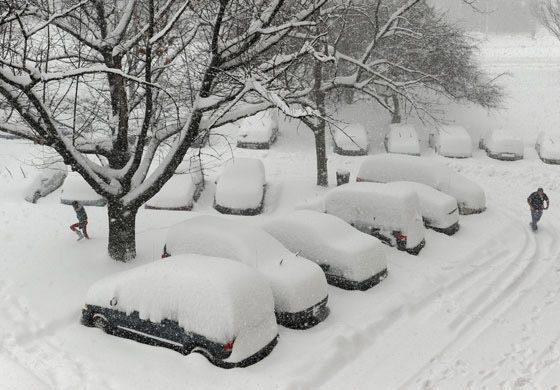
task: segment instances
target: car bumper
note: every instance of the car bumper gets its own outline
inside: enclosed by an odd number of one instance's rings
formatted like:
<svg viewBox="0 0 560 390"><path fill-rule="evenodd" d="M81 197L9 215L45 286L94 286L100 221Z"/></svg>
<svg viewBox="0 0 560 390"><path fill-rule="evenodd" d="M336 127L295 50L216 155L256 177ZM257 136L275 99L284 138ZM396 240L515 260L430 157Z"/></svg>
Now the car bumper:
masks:
<svg viewBox="0 0 560 390"><path fill-rule="evenodd" d="M367 155L368 153L368 149L349 150L336 146L334 148L334 153L339 154L337 155L352 156L358 156Z"/></svg>
<svg viewBox="0 0 560 390"><path fill-rule="evenodd" d="M212 358L203 354L213 364L221 368L226 368L226 369L238 367L240 368L247 367L256 363L260 361L269 355L277 344L279 335L270 341L267 345L257 352L249 357L242 360L238 362L229 362Z"/></svg>
<svg viewBox="0 0 560 390"><path fill-rule="evenodd" d="M326 273L325 275L328 283L331 285L344 289L349 290L359 290L364 291L378 284L388 276L388 271L389 270L385 269L369 278L362 281L358 281L352 280L336 275Z"/></svg>
<svg viewBox="0 0 560 390"><path fill-rule="evenodd" d="M292 329L307 329L312 327L323 321L328 317L330 310L327 306L328 297L325 297L322 301L311 307L299 312L276 312L276 316L278 324Z"/></svg>
<svg viewBox="0 0 560 390"><path fill-rule="evenodd" d="M447 235L452 235L459 231L460 227L459 222L457 222L452 225L446 228L436 227L430 225L426 226L437 232L443 233Z"/></svg>

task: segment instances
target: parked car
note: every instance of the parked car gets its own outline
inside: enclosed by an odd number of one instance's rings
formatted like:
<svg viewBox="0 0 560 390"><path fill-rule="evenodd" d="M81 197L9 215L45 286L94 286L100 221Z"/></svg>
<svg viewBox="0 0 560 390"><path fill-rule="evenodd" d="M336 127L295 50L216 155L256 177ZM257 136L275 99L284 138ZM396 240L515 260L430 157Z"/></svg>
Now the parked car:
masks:
<svg viewBox="0 0 560 390"><path fill-rule="evenodd" d="M486 208L486 202L484 190L477 184L461 175L445 165L433 159L411 156L384 154L369 157L362 162L357 175L356 181L387 183L395 181L411 181L426 184L456 199L458 204L460 214L471 214L483 212Z"/></svg>
<svg viewBox="0 0 560 390"><path fill-rule="evenodd" d="M276 315L279 324L292 328L306 328L311 327L324 320L329 315L327 283L324 273L318 265L303 257L297 256L288 250L283 245L262 229L245 224L241 221L216 216L204 215L192 218L170 228L166 238L162 257L183 253L195 253L228 258L256 268L270 284L274 296Z"/></svg>
<svg viewBox="0 0 560 390"><path fill-rule="evenodd" d="M418 196L419 202L420 210L425 226L438 232L444 233L448 235L453 235L460 229L458 207L456 199L427 185L420 183L404 181L392 182L385 185L395 188L397 191L408 190L415 191Z"/></svg>
<svg viewBox="0 0 560 390"><path fill-rule="evenodd" d="M501 129L490 129L479 142L479 147L486 151L488 156L495 159L512 161L522 159L524 155L524 146L522 140L515 136Z"/></svg>
<svg viewBox="0 0 560 390"><path fill-rule="evenodd" d="M361 124L355 123L353 124L349 124L335 131L333 138L334 144L334 152L340 155L347 155L351 156L360 155L367 155L369 148L369 142L366 130Z"/></svg>
<svg viewBox="0 0 560 390"><path fill-rule="evenodd" d="M351 290L367 290L387 277L387 261L382 243L376 238L358 231L338 217L323 213L309 210L298 210L284 216L271 220L263 225L264 229L291 251L300 255L316 263L323 269L328 283L341 288Z"/></svg>
<svg viewBox="0 0 560 390"><path fill-rule="evenodd" d="M146 202L145 208L150 209L179 210L191 210L194 204L198 199L204 188L204 179L199 158L188 159L186 164L181 165L176 171L175 175L168 180L156 195Z"/></svg>
<svg viewBox="0 0 560 390"><path fill-rule="evenodd" d="M67 177L68 173L66 165L61 162L58 162L40 171L28 187L26 191L25 200L31 203L36 203L39 198L44 197L61 187Z"/></svg>
<svg viewBox="0 0 560 390"><path fill-rule="evenodd" d="M264 111L242 120L237 137L237 147L241 148L264 149L269 149L274 142L276 141L279 127L278 122L278 109L272 109L270 110Z"/></svg>
<svg viewBox="0 0 560 390"><path fill-rule="evenodd" d="M464 127L458 126L441 126L435 137L434 144L434 148L437 154L447 157L462 158L472 157L472 148L473 150L472 140L469 134Z"/></svg>
<svg viewBox="0 0 560 390"><path fill-rule="evenodd" d="M326 213L339 217L361 231L375 236L384 242L401 250L414 254L418 254L425 244L423 223L419 205L418 197L414 191L410 190L398 191L384 184L376 183L350 183L338 187L330 191L325 198L325 209Z"/></svg>
<svg viewBox="0 0 560 390"><path fill-rule="evenodd" d="M560 164L560 137L551 135L545 132L541 131L538 136L536 141L535 148L541 160L546 163L551 164Z"/></svg>
<svg viewBox="0 0 560 390"><path fill-rule="evenodd" d="M274 317L272 292L264 279L251 268L227 259L190 254L176 256L111 275L97 282L89 289L81 320L84 325L97 327L109 334L134 340L147 344L169 348L185 354L199 352L215 365L226 368L247 366L253 364L267 356L277 343L277 325Z"/></svg>
<svg viewBox="0 0 560 390"><path fill-rule="evenodd" d="M386 151L389 153L405 154L419 156L420 154L420 144L416 130L413 125L405 124L391 124L389 127L389 131L386 136L384 142Z"/></svg>
<svg viewBox="0 0 560 390"><path fill-rule="evenodd" d="M87 206L105 206L107 202L105 198L95 192L88 183L84 180L82 176L76 172L70 172L62 185L62 192L60 198L61 203L69 205L74 201L77 201L81 204Z"/></svg>
<svg viewBox="0 0 560 390"><path fill-rule="evenodd" d="M237 158L229 161L224 170L217 180L214 202L214 208L221 213L227 214L250 215L256 215L262 212L264 203L265 187L265 173L264 166L261 160L252 158Z"/></svg>

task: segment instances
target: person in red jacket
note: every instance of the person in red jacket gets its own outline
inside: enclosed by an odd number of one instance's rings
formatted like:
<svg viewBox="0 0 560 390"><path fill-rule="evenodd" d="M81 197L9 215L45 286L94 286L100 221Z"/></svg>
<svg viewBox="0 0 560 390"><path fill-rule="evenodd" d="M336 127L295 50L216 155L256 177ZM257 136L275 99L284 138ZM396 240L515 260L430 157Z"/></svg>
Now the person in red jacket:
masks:
<svg viewBox="0 0 560 390"><path fill-rule="evenodd" d="M548 209L549 205L549 198L544 192L543 188L539 188L536 192L531 193L527 200L530 207L532 220L531 225L533 231L537 231L537 224L542 216L544 210Z"/></svg>

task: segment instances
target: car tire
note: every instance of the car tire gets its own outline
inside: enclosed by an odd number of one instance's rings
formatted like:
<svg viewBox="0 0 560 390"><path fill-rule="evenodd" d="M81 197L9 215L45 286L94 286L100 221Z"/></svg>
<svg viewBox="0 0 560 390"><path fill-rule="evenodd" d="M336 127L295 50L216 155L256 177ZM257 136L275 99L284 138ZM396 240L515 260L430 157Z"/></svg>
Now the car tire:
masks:
<svg viewBox="0 0 560 390"><path fill-rule="evenodd" d="M94 314L92 321L93 326L100 329L106 333L110 333L111 331L111 325L109 321L108 321L106 317L100 314Z"/></svg>

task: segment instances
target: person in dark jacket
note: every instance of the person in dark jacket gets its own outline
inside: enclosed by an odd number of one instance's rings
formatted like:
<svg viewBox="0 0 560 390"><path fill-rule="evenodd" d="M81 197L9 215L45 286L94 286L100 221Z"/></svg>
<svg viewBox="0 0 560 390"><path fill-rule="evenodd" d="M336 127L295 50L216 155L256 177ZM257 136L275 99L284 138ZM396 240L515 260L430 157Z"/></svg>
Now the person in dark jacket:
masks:
<svg viewBox="0 0 560 390"><path fill-rule="evenodd" d="M91 238L88 236L87 229L88 219L87 214L84 207L77 201L72 201L72 205L78 219L78 222L71 225L70 228L73 231L78 235L78 241L85 237L87 239ZM78 230L81 229L82 231Z"/></svg>
<svg viewBox="0 0 560 390"><path fill-rule="evenodd" d="M532 220L531 225L533 231L537 231L537 224L542 216L544 210L548 209L549 205L549 198L544 192L543 188L539 188L536 192L531 193L531 195L526 199L530 207Z"/></svg>

